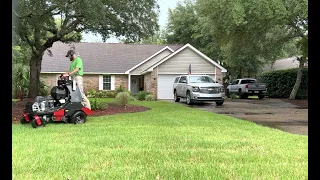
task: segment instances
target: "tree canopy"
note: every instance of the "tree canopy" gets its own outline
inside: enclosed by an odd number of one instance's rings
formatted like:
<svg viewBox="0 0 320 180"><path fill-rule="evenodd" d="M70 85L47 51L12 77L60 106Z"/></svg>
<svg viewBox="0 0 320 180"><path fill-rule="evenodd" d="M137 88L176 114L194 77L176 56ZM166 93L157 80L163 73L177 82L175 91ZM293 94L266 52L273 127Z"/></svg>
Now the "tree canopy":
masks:
<svg viewBox="0 0 320 180"><path fill-rule="evenodd" d="M13 14L15 19L13 27L14 34L23 42L30 46L32 54L30 60L30 76L29 97L34 97L38 94L39 78L43 53L57 41L68 42L75 42L81 40L80 32L91 32L101 34L104 41L111 35L125 38L127 42L136 41L154 34L159 28L157 23L159 7L155 0L137 0L133 1L129 0L110 1L100 0L17 0L16 6L13 9ZM60 25L55 24L58 16L60 19Z"/></svg>

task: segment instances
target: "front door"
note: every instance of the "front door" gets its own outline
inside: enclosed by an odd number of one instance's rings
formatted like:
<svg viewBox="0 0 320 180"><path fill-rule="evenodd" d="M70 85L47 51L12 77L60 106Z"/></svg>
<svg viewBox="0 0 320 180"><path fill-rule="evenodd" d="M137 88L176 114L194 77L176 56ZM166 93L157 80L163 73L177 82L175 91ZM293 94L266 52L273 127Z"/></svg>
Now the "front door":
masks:
<svg viewBox="0 0 320 180"><path fill-rule="evenodd" d="M139 91L139 78L136 76L132 76L131 79L131 91L133 95L137 94Z"/></svg>

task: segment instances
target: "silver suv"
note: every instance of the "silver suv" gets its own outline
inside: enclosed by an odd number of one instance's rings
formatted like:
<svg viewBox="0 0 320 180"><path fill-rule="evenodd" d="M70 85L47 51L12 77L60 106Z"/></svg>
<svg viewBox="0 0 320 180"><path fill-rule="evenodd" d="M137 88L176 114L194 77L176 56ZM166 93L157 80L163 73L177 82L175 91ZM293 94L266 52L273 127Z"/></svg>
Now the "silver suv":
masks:
<svg viewBox="0 0 320 180"><path fill-rule="evenodd" d="M207 75L179 75L181 76L177 76L174 82L173 87L174 98L175 102L179 102L181 97L182 98L186 98L186 103L189 105L195 102L213 101L219 106L223 104L224 102L225 96L224 87L213 79L211 76Z"/></svg>

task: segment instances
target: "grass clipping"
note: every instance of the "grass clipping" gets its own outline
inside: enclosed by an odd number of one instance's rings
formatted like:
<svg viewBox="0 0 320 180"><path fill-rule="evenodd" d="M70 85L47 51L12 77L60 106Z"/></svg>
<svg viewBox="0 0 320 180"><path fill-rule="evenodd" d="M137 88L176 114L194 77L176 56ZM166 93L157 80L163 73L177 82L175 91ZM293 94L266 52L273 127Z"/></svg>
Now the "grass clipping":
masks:
<svg viewBox="0 0 320 180"><path fill-rule="evenodd" d="M127 107L127 105L131 97L130 97L131 95L127 92L121 92L117 94L115 98L116 102L121 105L126 109Z"/></svg>

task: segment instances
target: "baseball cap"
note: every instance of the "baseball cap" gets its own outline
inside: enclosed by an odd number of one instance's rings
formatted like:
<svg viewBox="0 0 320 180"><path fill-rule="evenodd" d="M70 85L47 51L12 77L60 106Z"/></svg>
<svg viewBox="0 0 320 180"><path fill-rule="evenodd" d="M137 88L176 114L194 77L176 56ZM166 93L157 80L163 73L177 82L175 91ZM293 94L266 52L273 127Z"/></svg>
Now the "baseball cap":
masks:
<svg viewBox="0 0 320 180"><path fill-rule="evenodd" d="M75 51L74 50L70 50L66 53L68 54L64 57L68 57L70 54L71 56L75 54Z"/></svg>

